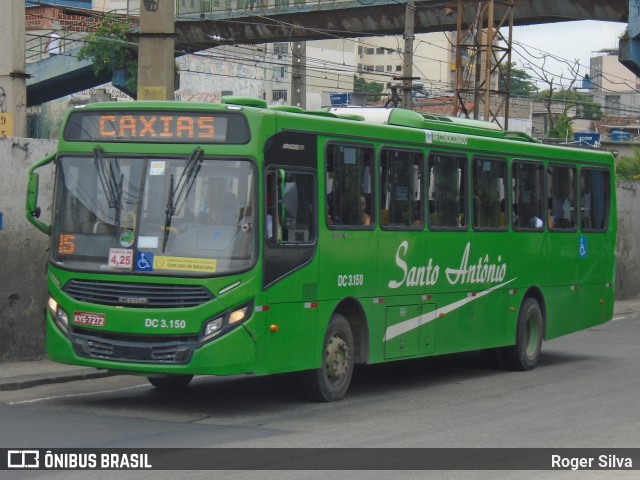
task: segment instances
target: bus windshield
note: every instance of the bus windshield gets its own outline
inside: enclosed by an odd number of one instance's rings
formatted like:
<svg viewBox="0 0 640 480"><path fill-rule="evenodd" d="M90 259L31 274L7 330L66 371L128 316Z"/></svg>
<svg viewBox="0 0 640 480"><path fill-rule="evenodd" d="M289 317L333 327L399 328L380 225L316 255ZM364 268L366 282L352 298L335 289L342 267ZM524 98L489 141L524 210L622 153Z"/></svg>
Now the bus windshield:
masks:
<svg viewBox="0 0 640 480"><path fill-rule="evenodd" d="M52 260L59 265L83 271L112 271L116 273L191 275L223 275L244 270L253 265L257 251L257 229L253 228L253 218L256 182L254 164L247 159L203 159L199 148L184 158L106 156L96 147L93 157L60 156L56 184L56 219Z"/></svg>

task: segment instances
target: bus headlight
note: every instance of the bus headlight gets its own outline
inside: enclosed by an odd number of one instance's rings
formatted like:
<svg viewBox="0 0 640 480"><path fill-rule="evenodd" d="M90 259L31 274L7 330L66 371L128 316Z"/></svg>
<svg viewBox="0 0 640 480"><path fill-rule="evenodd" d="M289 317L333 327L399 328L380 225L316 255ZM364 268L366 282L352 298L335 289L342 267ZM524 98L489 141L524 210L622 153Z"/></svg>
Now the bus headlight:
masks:
<svg viewBox="0 0 640 480"><path fill-rule="evenodd" d="M202 336L201 342L205 342L209 340L215 336L219 334L222 328L224 317L221 316L207 322L204 329Z"/></svg>
<svg viewBox="0 0 640 480"><path fill-rule="evenodd" d="M224 313L206 322L202 331L201 336L200 343L204 343L219 335L223 330L227 329L227 330L245 321L251 316L252 304L251 302L235 309Z"/></svg>
<svg viewBox="0 0 640 480"><path fill-rule="evenodd" d="M48 306L50 313L56 324L65 335L68 335L69 325L69 319L67 313L59 306L57 302L54 298L50 297L48 302Z"/></svg>
<svg viewBox="0 0 640 480"><path fill-rule="evenodd" d="M229 315L229 324L235 324L243 321L247 318L249 310L249 306L247 305L243 307L232 311Z"/></svg>

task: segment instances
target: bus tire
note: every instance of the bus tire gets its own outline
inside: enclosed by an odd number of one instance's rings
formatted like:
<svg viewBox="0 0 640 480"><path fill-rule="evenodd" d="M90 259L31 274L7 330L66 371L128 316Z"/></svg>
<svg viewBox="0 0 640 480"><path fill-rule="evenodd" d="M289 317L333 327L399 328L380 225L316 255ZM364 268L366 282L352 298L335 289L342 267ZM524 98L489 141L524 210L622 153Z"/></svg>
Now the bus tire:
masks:
<svg viewBox="0 0 640 480"><path fill-rule="evenodd" d="M352 330L346 318L340 314L334 314L328 325L323 345L321 367L310 372L307 378L307 391L314 400L328 402L336 401L342 399L348 390L354 369L354 342Z"/></svg>
<svg viewBox="0 0 640 480"><path fill-rule="evenodd" d="M170 375L159 377L147 377L148 381L157 389L163 391L173 391L180 390L187 387L191 381L194 375L179 374L177 375Z"/></svg>
<svg viewBox="0 0 640 480"><path fill-rule="evenodd" d="M502 349L502 359L506 369L521 371L527 371L533 369L537 364L540 357L543 333L543 315L538 301L532 298L526 298L523 302L519 312L516 334L516 344Z"/></svg>

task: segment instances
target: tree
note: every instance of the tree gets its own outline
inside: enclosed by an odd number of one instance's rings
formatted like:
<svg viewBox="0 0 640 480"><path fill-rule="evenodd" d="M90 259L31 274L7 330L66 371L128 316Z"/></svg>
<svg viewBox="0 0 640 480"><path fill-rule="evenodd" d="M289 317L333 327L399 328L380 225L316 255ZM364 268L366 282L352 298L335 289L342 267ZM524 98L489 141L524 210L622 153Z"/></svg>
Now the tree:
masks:
<svg viewBox="0 0 640 480"><path fill-rule="evenodd" d="M544 55L541 61L541 65L527 64L527 69L532 72L536 80L545 84L548 88L538 93L536 99L544 105L547 112L548 131L548 137L566 138L568 132L572 136L571 121L576 118L597 119L602 116L601 107L593 102L585 95L576 91L575 85L578 80L579 66L579 61L570 62L550 55ZM564 68L559 75L550 73L546 68L548 58L564 64ZM559 87L556 82L562 82Z"/></svg>
<svg viewBox="0 0 640 480"><path fill-rule="evenodd" d="M510 90L508 93L513 96L522 96L529 97L537 92L537 87L531 76L525 69L517 68L517 63L512 63L510 66ZM499 91L506 91L506 87L503 79L504 75L505 74L499 76ZM500 70L505 73L505 65L500 65Z"/></svg>
<svg viewBox="0 0 640 480"><path fill-rule="evenodd" d="M369 82L362 78L360 78L354 75L354 84L353 89L354 93L368 93L367 100L370 101L378 101L382 98L381 94L384 88L383 84L373 81Z"/></svg>
<svg viewBox="0 0 640 480"><path fill-rule="evenodd" d="M571 121L565 111L555 120L553 127L549 128L547 135L550 138L554 138L573 139L573 133Z"/></svg>
<svg viewBox="0 0 640 480"><path fill-rule="evenodd" d="M635 181L640 180L640 149L634 147L633 156L631 157L621 157L616 163L616 177L620 180L630 180Z"/></svg>
<svg viewBox="0 0 640 480"><path fill-rule="evenodd" d="M81 47L77 59L82 60L87 59L93 61L93 71L96 76L106 72L114 72L118 70L124 70L128 76L124 85L127 93L135 97L137 90L137 74L138 62L136 49L131 48L130 43L126 38L130 30L130 26L112 14L107 14L102 21L98 24L94 33L85 38L85 44Z"/></svg>

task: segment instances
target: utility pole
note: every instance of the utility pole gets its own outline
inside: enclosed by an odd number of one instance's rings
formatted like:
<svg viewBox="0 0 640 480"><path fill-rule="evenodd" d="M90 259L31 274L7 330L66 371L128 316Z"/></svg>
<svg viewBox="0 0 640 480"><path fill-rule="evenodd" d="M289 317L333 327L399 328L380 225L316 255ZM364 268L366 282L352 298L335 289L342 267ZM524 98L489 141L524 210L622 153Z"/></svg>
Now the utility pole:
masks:
<svg viewBox="0 0 640 480"><path fill-rule="evenodd" d="M28 76L26 72L25 51L25 3L12 0L0 0L0 11L4 12L0 17L0 30L3 41L3 52L0 56L0 138L13 137L26 137L26 80Z"/></svg>
<svg viewBox="0 0 640 480"><path fill-rule="evenodd" d="M175 29L175 1L162 0L140 0L140 23L138 65L138 80L137 99L142 100L174 100L174 93L175 62L174 57Z"/></svg>
<svg viewBox="0 0 640 480"><path fill-rule="evenodd" d="M419 77L413 77L413 42L415 38L414 31L415 0L407 0L405 15L404 48L404 52L402 76L402 108L411 110L413 109L412 94L412 84L413 80Z"/></svg>
<svg viewBox="0 0 640 480"><path fill-rule="evenodd" d="M484 0L477 2L458 0L457 5L456 75L455 96L456 103L452 115L462 114L469 117L466 102L473 98L473 114L474 118L498 123L504 129L508 128L509 110L510 72L513 20L513 0ZM466 10L475 9L475 15L465 29L462 22ZM462 53L464 50L469 61L466 65L468 76L474 75L475 81L472 89L469 80L465 78L465 64ZM503 27L508 33L506 38L502 32ZM504 87L500 89L500 78ZM483 24L486 18L486 30Z"/></svg>
<svg viewBox="0 0 640 480"><path fill-rule="evenodd" d="M291 105L303 108L306 108L306 85L305 81L306 77L306 41L296 41L291 44L292 54L291 58L292 63L291 70Z"/></svg>

